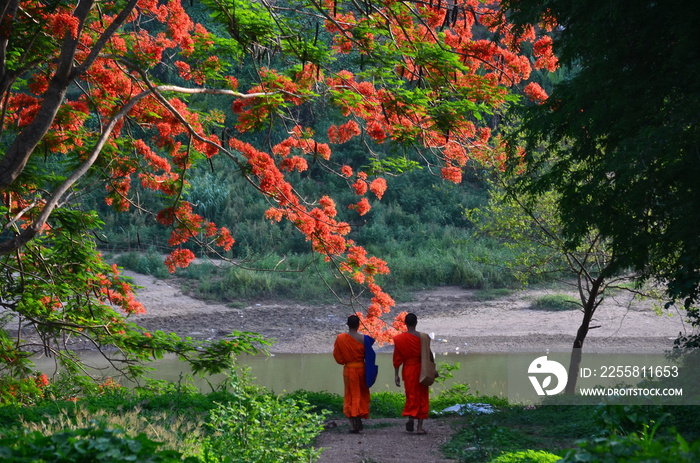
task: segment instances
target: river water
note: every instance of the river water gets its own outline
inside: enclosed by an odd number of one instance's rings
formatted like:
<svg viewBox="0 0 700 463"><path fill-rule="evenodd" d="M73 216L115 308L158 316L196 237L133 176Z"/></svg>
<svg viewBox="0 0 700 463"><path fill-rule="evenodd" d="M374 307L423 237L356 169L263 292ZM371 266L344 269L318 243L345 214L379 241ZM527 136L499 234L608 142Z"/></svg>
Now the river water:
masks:
<svg viewBox="0 0 700 463"><path fill-rule="evenodd" d="M562 370L569 364L571 352L547 353L547 357L543 357L544 352L494 353L470 353L436 355L437 364L459 364L459 368L452 371L452 377L433 386L433 391L438 393L456 383L467 385L472 395L495 396L526 403L534 392L529 373L538 374L542 372L530 371L534 365L559 363ZM343 394L342 366L334 361L332 354L280 354L249 356L240 356L237 363L249 369L253 382L279 394L299 390ZM612 371L614 365L619 372L632 371L652 373L652 366L657 374L671 368L663 353L609 354L586 354L583 358L587 361L578 382L580 386L608 385L612 386L620 382L620 375L603 380L600 373ZM173 357L154 361L149 365L156 369L148 375L153 378L177 382L189 373L188 365ZM371 392L389 391L402 392L394 383L394 371L391 353L377 353L379 376ZM85 354L82 359L87 363L103 369L100 375L113 377L119 384L128 385L114 370L106 367L104 359L96 354ZM195 383L202 392L208 392L225 378L224 374L203 378L195 377ZM54 366L45 359L39 359L35 361L40 370L50 374ZM642 380L638 373L633 380Z"/></svg>

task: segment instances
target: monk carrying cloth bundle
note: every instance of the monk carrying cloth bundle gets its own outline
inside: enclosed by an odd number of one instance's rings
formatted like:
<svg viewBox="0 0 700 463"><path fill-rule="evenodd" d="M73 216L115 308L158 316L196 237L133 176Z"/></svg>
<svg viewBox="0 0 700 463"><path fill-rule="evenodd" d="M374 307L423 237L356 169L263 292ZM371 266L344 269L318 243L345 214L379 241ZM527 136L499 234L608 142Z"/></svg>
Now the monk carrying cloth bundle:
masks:
<svg viewBox="0 0 700 463"><path fill-rule="evenodd" d="M419 383L425 386L431 386L439 375L438 374L434 359L434 356L430 348L430 338L428 334L424 333L420 333L421 345L421 369Z"/></svg>

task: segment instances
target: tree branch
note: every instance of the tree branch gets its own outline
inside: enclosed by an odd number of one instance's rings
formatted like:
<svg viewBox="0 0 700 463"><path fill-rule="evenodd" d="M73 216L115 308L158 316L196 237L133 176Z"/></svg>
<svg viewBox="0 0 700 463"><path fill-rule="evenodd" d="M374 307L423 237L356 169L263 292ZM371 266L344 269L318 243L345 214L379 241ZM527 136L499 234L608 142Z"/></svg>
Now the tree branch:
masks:
<svg viewBox="0 0 700 463"><path fill-rule="evenodd" d="M46 223L53 210L58 206L62 197L79 179L85 175L98 158L103 148L119 121L140 101L144 98L156 94L163 103L186 124L185 119L161 96L159 92L173 92L195 94L219 94L235 96L242 98L252 98L270 95L266 93L244 94L226 89L188 88L170 85L162 85L149 88L135 96L113 115L109 122L105 127L100 137L87 158L54 192L51 198L47 200L42 211L32 224L17 235L0 243L0 255L5 255L23 246L36 236ZM193 131L195 137L207 143L212 143Z"/></svg>

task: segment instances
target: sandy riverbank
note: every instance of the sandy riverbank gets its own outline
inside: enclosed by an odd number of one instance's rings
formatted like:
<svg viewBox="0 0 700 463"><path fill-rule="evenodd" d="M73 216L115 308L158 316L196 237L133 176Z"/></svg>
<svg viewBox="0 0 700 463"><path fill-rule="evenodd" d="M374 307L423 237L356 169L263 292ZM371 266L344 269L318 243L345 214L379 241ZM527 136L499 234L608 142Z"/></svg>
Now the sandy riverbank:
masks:
<svg viewBox="0 0 700 463"><path fill-rule="evenodd" d="M242 308L231 308L226 305L197 300L183 294L178 287L167 281L126 271L140 288L137 295L148 311L134 321L149 329L173 332L198 339L215 339L236 330L257 332L276 340L271 352L300 353L326 353L331 351L336 333L345 330L345 321L350 309L340 304L322 305L306 305L294 302L260 300ZM474 291L453 287L444 287L417 293L412 302L397 304L396 312L407 310L419 316L419 330L434 333L434 349L437 353L461 351L486 352L509 352L546 347L552 349L568 349L582 318L579 311L548 311L532 309L532 303L537 297L554 291L536 290L521 291L493 300L482 302ZM591 351L612 349L628 351L657 350L670 347L678 334L690 329L680 312L667 312L659 316L648 302L630 304L628 295L607 299L597 310L594 325L599 327L590 331L586 343L586 349ZM378 350L390 350L390 345Z"/></svg>

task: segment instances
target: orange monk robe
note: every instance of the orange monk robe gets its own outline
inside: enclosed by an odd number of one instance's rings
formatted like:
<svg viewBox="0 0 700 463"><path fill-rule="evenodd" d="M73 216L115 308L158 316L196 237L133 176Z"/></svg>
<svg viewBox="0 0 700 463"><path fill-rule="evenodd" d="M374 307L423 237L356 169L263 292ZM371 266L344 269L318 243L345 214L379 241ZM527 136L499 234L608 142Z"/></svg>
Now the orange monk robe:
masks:
<svg viewBox="0 0 700 463"><path fill-rule="evenodd" d="M395 368L399 368L403 364L402 373L402 377L404 384L406 399L403 416L411 416L418 419L424 419L428 418L429 408L429 388L420 384L421 360L421 342L419 337L409 333L405 332L394 337L394 346L393 363Z"/></svg>
<svg viewBox="0 0 700 463"><path fill-rule="evenodd" d="M333 354L337 363L344 365L343 373L344 383L344 401L343 410L345 415L349 418L354 417L369 418L370 396L369 388L367 387L365 377L365 364L364 359L365 351L364 344L360 342L348 333L342 333L337 336L334 346Z"/></svg>

